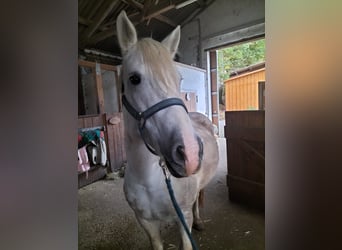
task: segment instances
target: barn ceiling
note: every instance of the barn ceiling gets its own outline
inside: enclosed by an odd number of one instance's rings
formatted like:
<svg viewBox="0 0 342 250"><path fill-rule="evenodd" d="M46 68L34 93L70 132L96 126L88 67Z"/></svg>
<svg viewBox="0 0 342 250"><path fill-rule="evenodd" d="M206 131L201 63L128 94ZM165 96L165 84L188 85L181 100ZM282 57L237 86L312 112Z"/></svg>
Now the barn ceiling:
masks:
<svg viewBox="0 0 342 250"><path fill-rule="evenodd" d="M125 10L128 16L136 27L139 37L152 37L157 40L162 40L168 34L178 25L183 25L191 21L211 4L215 0L122 0L78 0L78 7L79 12L78 21L78 32L79 54L84 55L90 51L98 51L107 53L111 55L115 55L120 56L120 52L117 41L116 32L116 18L121 11Z"/></svg>

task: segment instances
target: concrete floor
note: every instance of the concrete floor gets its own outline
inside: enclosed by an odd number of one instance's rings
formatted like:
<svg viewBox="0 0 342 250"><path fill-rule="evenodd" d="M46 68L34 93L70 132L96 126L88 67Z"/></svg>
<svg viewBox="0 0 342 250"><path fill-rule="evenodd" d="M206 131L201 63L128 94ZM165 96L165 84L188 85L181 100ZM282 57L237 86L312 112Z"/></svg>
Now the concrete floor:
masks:
<svg viewBox="0 0 342 250"><path fill-rule="evenodd" d="M139 249L143 250L147 249L151 249L147 236L136 220L133 212L125 200L122 188L123 183L123 179L117 178L114 180L102 180L94 183L83 188L79 189L78 207L79 245L79 250L98 249L115 249L132 250ZM218 170L215 176L205 190L205 201L204 208L201 208L201 216L205 223L205 230L201 232L193 230L193 234L196 242L201 250L207 249L214 250L224 249L227 250L258 250L265 249L264 230L265 232L264 214L240 205L230 202L228 198L228 190L226 183L227 165L225 139L220 137L218 140L220 148L220 162ZM162 229L162 235L164 239L164 249L178 249L180 240L174 224L165 224Z"/></svg>

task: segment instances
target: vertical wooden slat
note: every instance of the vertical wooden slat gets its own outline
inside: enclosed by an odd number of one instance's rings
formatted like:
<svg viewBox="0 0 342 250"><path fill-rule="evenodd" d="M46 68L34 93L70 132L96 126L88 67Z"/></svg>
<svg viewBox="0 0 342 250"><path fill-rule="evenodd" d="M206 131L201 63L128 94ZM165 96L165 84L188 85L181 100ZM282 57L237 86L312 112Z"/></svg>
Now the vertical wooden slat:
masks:
<svg viewBox="0 0 342 250"><path fill-rule="evenodd" d="M218 112L219 108L218 102L218 98L217 75L217 54L216 50L214 50L209 52L210 62L210 70L211 94L211 100L212 108L211 106L212 112L212 123L216 125L219 129L218 120Z"/></svg>
<svg viewBox="0 0 342 250"><path fill-rule="evenodd" d="M116 69L114 72L116 88L117 91L116 92L118 96L118 99L117 97L119 107L118 111L121 112L122 112L122 99L121 101L122 93L122 85L119 78L118 73L118 72Z"/></svg>
<svg viewBox="0 0 342 250"><path fill-rule="evenodd" d="M105 112L104 105L104 97L103 88L102 77L100 64L96 63L95 67L96 85L98 99L99 113L101 113L101 114Z"/></svg>
<svg viewBox="0 0 342 250"><path fill-rule="evenodd" d="M227 147L227 154L228 166L227 184L229 188L229 199L234 200L263 209L264 209L265 193L265 111L250 111L228 112L228 110L225 114L226 121L225 132Z"/></svg>
<svg viewBox="0 0 342 250"><path fill-rule="evenodd" d="M108 114L107 117L108 140L110 158L113 159L111 163L111 170L114 171L118 170L122 165L126 158L124 147L123 120L122 113L115 113L113 114ZM114 125L113 123L112 121L114 121Z"/></svg>

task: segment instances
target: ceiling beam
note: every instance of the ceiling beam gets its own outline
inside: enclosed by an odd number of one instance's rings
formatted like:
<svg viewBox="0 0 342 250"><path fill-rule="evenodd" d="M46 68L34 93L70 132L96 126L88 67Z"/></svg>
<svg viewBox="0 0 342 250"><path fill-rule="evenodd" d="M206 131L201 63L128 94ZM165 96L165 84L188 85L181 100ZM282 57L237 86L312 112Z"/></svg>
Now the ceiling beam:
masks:
<svg viewBox="0 0 342 250"><path fill-rule="evenodd" d="M171 5L167 4L169 5L163 6L160 8L151 8L151 9L146 17L145 15L144 18L145 20L153 18L155 18L160 15L170 10L175 8L175 4L169 4Z"/></svg>
<svg viewBox="0 0 342 250"><path fill-rule="evenodd" d="M92 21L84 18L80 16L78 16L78 21L80 24L88 26L91 25Z"/></svg>
<svg viewBox="0 0 342 250"><path fill-rule="evenodd" d="M103 31L109 28L109 26L115 25L116 24L116 20L112 20L105 23L98 27L98 31L99 30ZM93 21L80 16L78 18L78 23L79 23L86 26L90 26L93 22ZM140 14L139 12L135 12L127 16L129 17L127 18L131 18L136 16Z"/></svg>
<svg viewBox="0 0 342 250"><path fill-rule="evenodd" d="M84 36L82 40L86 40L91 37L96 30L101 24L103 21L108 15L112 10L117 3L117 1L113 0L108 0L101 9L95 17L92 23L87 29L84 34Z"/></svg>
<svg viewBox="0 0 342 250"><path fill-rule="evenodd" d="M176 27L177 25L174 21L167 17L160 14L164 13L172 8L169 9L158 14L152 13L154 15L148 14L149 10L152 5L149 0L148 2L147 0L147 6L145 2L145 5L144 5L134 0L122 0L134 8L142 12L142 16L141 21L142 22L149 19L154 18L171 26ZM158 9L154 8L154 11L158 11Z"/></svg>
<svg viewBox="0 0 342 250"><path fill-rule="evenodd" d="M95 44L112 36L116 36L116 29L113 27L98 33L91 37L86 43L82 44L82 47L87 45L91 45Z"/></svg>
<svg viewBox="0 0 342 250"><path fill-rule="evenodd" d="M79 46L84 47L87 45L91 45L95 44L112 36L116 36L116 31L115 27L116 21L111 21L105 24L100 25L108 14L108 12L100 13L95 17L94 21L87 20L83 18L79 17L79 23L90 26L86 31L84 38ZM144 5L134 0L120 0L123 2L138 10L141 14L143 13L147 14L142 16L141 20L137 21L133 21L133 24L136 25L144 21L154 18L158 20L171 26L175 27L178 25L168 17L161 15L164 13L176 7L176 5L167 3L162 5L154 5L148 0L148 5L152 8L144 8ZM140 13L136 12L128 16L136 16ZM103 30L95 34L96 29Z"/></svg>

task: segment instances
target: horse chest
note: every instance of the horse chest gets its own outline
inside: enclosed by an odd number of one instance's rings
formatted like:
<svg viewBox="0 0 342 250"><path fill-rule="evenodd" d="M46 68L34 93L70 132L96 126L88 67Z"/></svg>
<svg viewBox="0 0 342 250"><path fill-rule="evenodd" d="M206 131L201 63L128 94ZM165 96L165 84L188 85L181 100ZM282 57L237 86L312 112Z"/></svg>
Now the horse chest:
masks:
<svg viewBox="0 0 342 250"><path fill-rule="evenodd" d="M171 204L170 199L165 186L163 186L158 183L154 185L148 185L140 183L131 183L125 181L124 189L126 198L129 204L135 212L140 216L146 219L156 219L161 220L168 219L168 217L173 217L175 214Z"/></svg>

